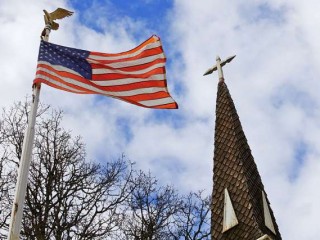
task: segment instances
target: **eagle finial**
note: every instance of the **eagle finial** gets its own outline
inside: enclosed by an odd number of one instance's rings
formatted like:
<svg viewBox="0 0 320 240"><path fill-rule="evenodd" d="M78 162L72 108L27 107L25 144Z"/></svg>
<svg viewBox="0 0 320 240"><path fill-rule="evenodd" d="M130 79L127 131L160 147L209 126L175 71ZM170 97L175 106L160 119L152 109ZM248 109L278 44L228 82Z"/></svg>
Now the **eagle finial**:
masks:
<svg viewBox="0 0 320 240"><path fill-rule="evenodd" d="M56 10L50 13L48 11L44 10L43 10L45 14L44 17L45 23L46 25L50 25L52 30L56 30L59 28L59 24L54 21L54 20L59 19L63 19L63 18L71 16L74 13L70 11L62 8L57 8Z"/></svg>

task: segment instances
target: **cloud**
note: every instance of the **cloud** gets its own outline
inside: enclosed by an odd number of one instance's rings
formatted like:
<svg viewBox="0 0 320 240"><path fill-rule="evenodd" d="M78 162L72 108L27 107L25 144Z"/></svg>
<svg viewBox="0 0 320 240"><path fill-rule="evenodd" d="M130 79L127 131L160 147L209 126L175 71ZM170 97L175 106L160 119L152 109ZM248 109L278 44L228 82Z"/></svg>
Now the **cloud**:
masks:
<svg viewBox="0 0 320 240"><path fill-rule="evenodd" d="M319 34L314 27L318 23L317 14L311 4L301 7L302 3L296 1L288 3L281 1L266 1L262 4L258 1L250 1L245 4L235 1L228 2L206 1L198 2L176 1L172 16L172 33L176 43L175 47L181 52L181 58L184 62L181 76L186 92L181 104L190 115L206 117L213 113L216 88L217 73L204 78L200 75L209 67L215 64L215 54L224 58L237 53L235 60L224 67L225 77L239 114L245 131L274 210L284 239L315 239L318 234L308 222L317 221L316 216L320 210L316 205L317 194L303 188L304 184L315 187L313 182L318 181L318 163L315 159L320 157L317 152L319 125L319 85L318 54ZM297 205L305 210L307 212L299 212ZM294 174L295 181L290 180ZM290 210L291 217L286 216ZM302 229L293 228L298 225ZM299 222L304 222L303 228ZM297 154L300 150L303 154Z"/></svg>

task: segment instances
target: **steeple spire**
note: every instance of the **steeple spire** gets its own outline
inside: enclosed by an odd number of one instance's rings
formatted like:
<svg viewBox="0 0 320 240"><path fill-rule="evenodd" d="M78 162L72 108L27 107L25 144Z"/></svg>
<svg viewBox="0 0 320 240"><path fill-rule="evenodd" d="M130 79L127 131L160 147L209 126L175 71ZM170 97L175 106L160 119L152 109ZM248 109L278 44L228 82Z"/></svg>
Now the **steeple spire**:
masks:
<svg viewBox="0 0 320 240"><path fill-rule="evenodd" d="M229 240L238 240L242 239L255 240L261 239L270 240L280 240L282 239L263 185L244 133L233 101L222 76L218 84L218 89L216 107L216 115L214 160L213 179L211 236L213 240L218 240L222 239Z"/></svg>

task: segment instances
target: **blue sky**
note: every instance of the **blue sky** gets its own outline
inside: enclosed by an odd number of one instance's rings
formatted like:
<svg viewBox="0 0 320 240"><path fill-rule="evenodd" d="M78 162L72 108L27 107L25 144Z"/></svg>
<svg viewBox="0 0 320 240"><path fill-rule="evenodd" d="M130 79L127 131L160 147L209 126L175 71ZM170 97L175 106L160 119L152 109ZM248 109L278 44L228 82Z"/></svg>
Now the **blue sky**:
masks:
<svg viewBox="0 0 320 240"><path fill-rule="evenodd" d="M182 192L203 189L210 194L212 187L214 117L217 86L217 72L203 78L203 73L215 63L216 54L223 59L235 54L236 58L224 68L226 82L231 93L277 220L283 239L299 239L312 240L318 238L317 223L320 210L318 203L320 192L316 190L320 180L320 149L319 145L320 127L320 80L320 32L319 1L311 0L306 4L297 0L267 0L261 1L249 0L244 3L236 0L227 1L205 0L194 1L184 0L172 0L106 1L47 0L37 1L2 0L0 4L0 33L2 84L0 91L1 107L9 106L15 101L24 100L26 95L31 95L31 83L34 77L39 44L39 36L43 26L42 8L52 11L59 6L75 11L75 15L60 22L60 30L50 34L50 41L65 46L104 52L121 52L131 49L154 34L160 35L167 58L167 75L169 91L180 106L178 110L155 110L140 108L114 99L97 96L84 96L74 95L43 86L40 100L64 111L63 125L75 135L81 135L87 147L88 159L93 160L115 159L124 154L140 168L153 174L164 184L173 184Z"/></svg>
<svg viewBox="0 0 320 240"><path fill-rule="evenodd" d="M174 2L166 0L161 1L161 0L146 1L140 0L128 3L128 1L121 0L117 1L99 0L101 1L77 1L73 0L68 3L74 8L78 15L80 22L99 32L108 32L108 24L110 25L118 21L128 20L145 25L147 27L141 31L130 32L135 39L146 39L145 33L149 31L149 34L156 34L163 36L169 34L168 27L169 27L168 18ZM101 25L100 18L108 23L104 26ZM164 37L164 43L166 40Z"/></svg>

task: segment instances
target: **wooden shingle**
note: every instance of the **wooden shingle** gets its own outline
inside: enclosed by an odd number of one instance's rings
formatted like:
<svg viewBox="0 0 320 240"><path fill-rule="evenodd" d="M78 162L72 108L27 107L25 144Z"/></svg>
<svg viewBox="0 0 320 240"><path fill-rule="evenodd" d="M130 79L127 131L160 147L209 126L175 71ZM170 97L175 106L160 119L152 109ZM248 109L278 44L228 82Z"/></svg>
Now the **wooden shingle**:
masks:
<svg viewBox="0 0 320 240"><path fill-rule="evenodd" d="M214 150L213 187L212 199L211 234L213 240L256 240L266 234L274 240L282 240L281 236L268 200L269 209L275 232L275 234L266 226L265 221L262 191L268 199L249 146L241 125L235 106L228 89L224 81L220 81L218 85L218 89L216 105L215 146ZM233 207L239 223L235 226L224 232L223 231L224 195L225 188L228 190Z"/></svg>

